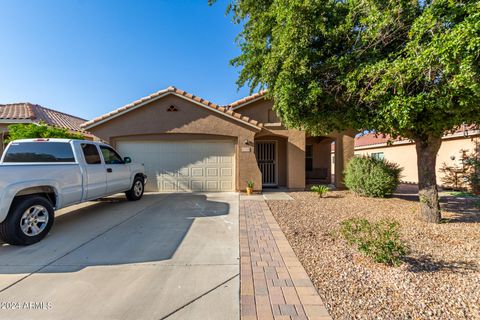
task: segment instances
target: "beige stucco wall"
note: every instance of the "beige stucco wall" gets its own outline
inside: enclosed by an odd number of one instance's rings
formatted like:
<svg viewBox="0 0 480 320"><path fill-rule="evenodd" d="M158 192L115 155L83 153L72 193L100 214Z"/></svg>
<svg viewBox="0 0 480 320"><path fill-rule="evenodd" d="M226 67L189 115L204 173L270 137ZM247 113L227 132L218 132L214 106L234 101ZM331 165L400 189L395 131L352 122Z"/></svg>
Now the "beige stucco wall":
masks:
<svg viewBox="0 0 480 320"><path fill-rule="evenodd" d="M415 146L412 142L407 144L399 145L395 145L387 147L380 147L364 149L355 149L355 155L370 155L377 152L383 152L386 160L394 162L404 168L402 175L402 181L412 183L418 183L417 159ZM444 162L445 163L450 166L455 165L460 165L460 152L462 149L471 152L475 152L476 144L480 142L479 138L461 137L462 138L448 139L444 139L437 156L437 162L436 166L437 170L437 182L440 186L442 184L441 180L442 174L440 170ZM456 158L453 161L451 158L452 156Z"/></svg>
<svg viewBox="0 0 480 320"><path fill-rule="evenodd" d="M291 129L272 127L267 127L255 136L272 134L287 137L287 187L293 189L305 189L305 155L306 133L302 131ZM335 183L339 189L344 188L343 179L343 169L346 163L353 155L355 132L333 132L327 136L338 142L336 152L340 155L336 159L336 164L340 174L335 176ZM278 119L273 119L272 115L273 101L269 100L260 99L236 110L247 116L264 123L278 122ZM328 162L330 161L330 142L316 147L316 154L325 152L325 156L316 160L318 165L324 166L328 168L332 168Z"/></svg>
<svg viewBox="0 0 480 320"><path fill-rule="evenodd" d="M256 188L261 188L261 178L254 154L254 148L247 143L253 143L255 134L259 130L234 120L186 100L173 95L168 95L129 112L111 120L89 129L88 130L100 138L113 144L117 141L123 139L143 139L149 135L151 140L156 136L161 139L165 138L164 134L172 135L183 134L178 138L189 139L194 139L197 134L199 138L216 137L220 136L233 139L236 143L236 190L245 190L247 180L253 180ZM175 106L178 111L174 112L166 112L171 105Z"/></svg>
<svg viewBox="0 0 480 320"><path fill-rule="evenodd" d="M272 114L276 113L272 110L273 106L273 101L269 100L266 100L262 98L262 99L253 102L237 109L235 111L254 119L262 123L279 122L281 121Z"/></svg>
<svg viewBox="0 0 480 320"><path fill-rule="evenodd" d="M268 127L268 123L281 123L273 110L273 101L262 98L249 104L235 110L235 111L267 125L263 130L255 135L255 139L267 139L274 136L280 137L278 141L283 141L279 148L278 152L279 158L283 157L286 160L279 159L279 167L278 172L279 186L286 186L290 189L305 189L305 141L306 137L305 132L293 129L288 129L281 126Z"/></svg>
<svg viewBox="0 0 480 320"><path fill-rule="evenodd" d="M339 189L345 189L346 187L344 183L344 172L345 168L349 161L354 155L354 139L356 132L349 130L350 131L340 132L334 133L335 141L335 156L334 160L335 162L334 167L335 173L334 178L335 182L335 186Z"/></svg>

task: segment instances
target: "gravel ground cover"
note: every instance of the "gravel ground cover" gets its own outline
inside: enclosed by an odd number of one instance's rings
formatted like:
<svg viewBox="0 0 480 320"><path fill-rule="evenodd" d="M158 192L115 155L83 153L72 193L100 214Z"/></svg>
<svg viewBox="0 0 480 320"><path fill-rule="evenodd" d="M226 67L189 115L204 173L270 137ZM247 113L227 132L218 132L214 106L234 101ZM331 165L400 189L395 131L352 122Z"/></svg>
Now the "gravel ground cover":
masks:
<svg viewBox="0 0 480 320"><path fill-rule="evenodd" d="M333 191L324 199L311 192L289 192L294 201L266 201L297 255L309 274L334 319L480 319L480 198L461 198L449 196L442 197L444 223L438 225L421 222L416 218L418 205L414 195L405 192L393 198L381 199L358 197L346 191ZM402 238L410 249L407 257L399 267L389 267L373 262L348 245L339 233L341 220L353 217L363 217L373 221L389 218L397 220L401 225Z"/></svg>

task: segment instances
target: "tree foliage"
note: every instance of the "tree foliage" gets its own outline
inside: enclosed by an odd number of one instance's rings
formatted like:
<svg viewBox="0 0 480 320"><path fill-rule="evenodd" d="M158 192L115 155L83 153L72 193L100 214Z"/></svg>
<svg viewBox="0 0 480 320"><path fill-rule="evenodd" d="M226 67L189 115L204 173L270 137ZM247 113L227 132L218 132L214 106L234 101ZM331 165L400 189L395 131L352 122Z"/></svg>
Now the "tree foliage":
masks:
<svg viewBox="0 0 480 320"><path fill-rule="evenodd" d="M463 124L478 124L480 119L480 0L232 0L227 11L233 13L234 22L241 23L243 28L237 39L242 54L232 60L232 64L241 69L237 83L240 87L246 85L252 90L267 89L267 97L274 99L274 108L287 126L306 130L313 135L344 129L371 130L412 139L416 144L422 217L427 221L440 222L440 216L435 164L443 133Z"/></svg>
<svg viewBox="0 0 480 320"><path fill-rule="evenodd" d="M287 125L308 130L313 133L322 133L344 128L369 129L413 139L423 135L440 135L464 122L475 123L480 119L480 1L424 0L236 0L229 7L235 21L243 23L243 30L237 39L242 53L231 62L241 69L237 85L248 85L251 89L268 88L268 95L275 100L275 108Z"/></svg>
<svg viewBox="0 0 480 320"><path fill-rule="evenodd" d="M78 139L82 139L84 138L81 134L77 133L73 133L68 130L64 128L60 128L51 126L42 123L40 124L15 124L8 126L8 135L7 142L20 139L39 138L57 138Z"/></svg>

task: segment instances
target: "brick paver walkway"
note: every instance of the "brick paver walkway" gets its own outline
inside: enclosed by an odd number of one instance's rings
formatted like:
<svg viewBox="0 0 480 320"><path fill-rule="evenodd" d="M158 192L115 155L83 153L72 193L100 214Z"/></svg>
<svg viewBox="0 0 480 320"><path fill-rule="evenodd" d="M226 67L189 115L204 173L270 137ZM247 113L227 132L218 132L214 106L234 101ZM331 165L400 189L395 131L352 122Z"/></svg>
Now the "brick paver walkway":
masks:
<svg viewBox="0 0 480 320"><path fill-rule="evenodd" d="M240 238L241 272L240 278L241 290L241 320L292 319L331 319L321 299L273 216L267 204L262 200L240 200Z"/></svg>

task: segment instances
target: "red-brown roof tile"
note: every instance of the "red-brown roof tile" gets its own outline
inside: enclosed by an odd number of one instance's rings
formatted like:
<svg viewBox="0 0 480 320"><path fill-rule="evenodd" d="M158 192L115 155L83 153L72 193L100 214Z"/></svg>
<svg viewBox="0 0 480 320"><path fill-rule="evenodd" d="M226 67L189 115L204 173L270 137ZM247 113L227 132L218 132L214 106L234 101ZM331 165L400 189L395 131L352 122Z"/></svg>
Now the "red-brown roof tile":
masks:
<svg viewBox="0 0 480 320"><path fill-rule="evenodd" d="M231 108L237 108L252 101L265 95L266 94L266 90L262 90L262 91L240 99L231 103L224 107Z"/></svg>
<svg viewBox="0 0 480 320"><path fill-rule="evenodd" d="M31 107L31 104L27 103L15 103L11 104L0 104L0 119L11 120L29 120L34 118L35 116Z"/></svg>
<svg viewBox="0 0 480 320"><path fill-rule="evenodd" d="M366 134L355 137L355 147L362 147L372 145L387 143L388 141L392 141L391 135L387 135L379 133L375 133L371 132Z"/></svg>
<svg viewBox="0 0 480 320"><path fill-rule="evenodd" d="M43 122L49 125L65 128L74 131L85 131L79 126L87 120L41 106L40 105L28 103L13 103L11 104L0 104L0 120L20 120L29 120L35 123Z"/></svg>

